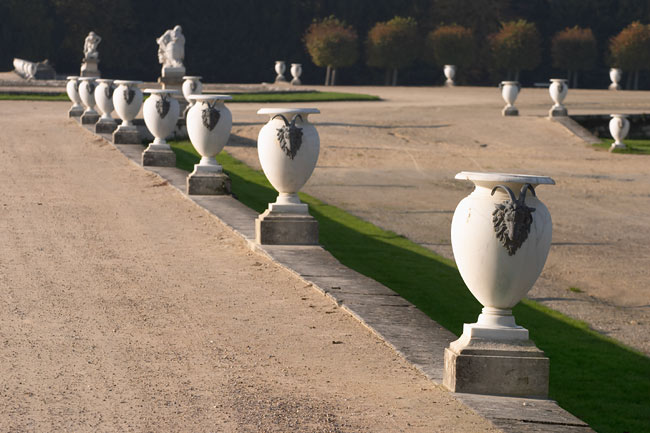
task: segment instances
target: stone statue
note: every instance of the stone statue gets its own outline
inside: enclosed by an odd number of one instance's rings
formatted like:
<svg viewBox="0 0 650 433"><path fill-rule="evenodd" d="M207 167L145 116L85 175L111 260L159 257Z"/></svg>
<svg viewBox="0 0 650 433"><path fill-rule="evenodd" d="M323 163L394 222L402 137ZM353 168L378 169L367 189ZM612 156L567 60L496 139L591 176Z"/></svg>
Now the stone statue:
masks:
<svg viewBox="0 0 650 433"><path fill-rule="evenodd" d="M155 40L159 44L158 54L158 60L163 66L163 68L170 67L183 67L185 39L180 25L176 25L173 29L166 30L164 34Z"/></svg>
<svg viewBox="0 0 650 433"><path fill-rule="evenodd" d="M84 60L93 59L98 59L98 53L97 48L102 39L99 35L92 31L91 31L85 39L84 46Z"/></svg>

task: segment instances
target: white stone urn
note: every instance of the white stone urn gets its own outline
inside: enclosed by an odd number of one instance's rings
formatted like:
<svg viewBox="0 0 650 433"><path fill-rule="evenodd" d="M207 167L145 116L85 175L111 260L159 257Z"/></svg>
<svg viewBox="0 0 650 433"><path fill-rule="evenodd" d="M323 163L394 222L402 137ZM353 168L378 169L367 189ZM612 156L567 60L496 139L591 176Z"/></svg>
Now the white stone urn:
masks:
<svg viewBox="0 0 650 433"><path fill-rule="evenodd" d="M178 102L173 96L179 93L177 90L167 89L145 89L144 93L151 94L144 103L143 108L144 121L148 129L154 137L154 141L148 145L147 150L171 150L171 148L165 139L172 134L176 126L180 112L180 107Z"/></svg>
<svg viewBox="0 0 650 433"><path fill-rule="evenodd" d="M450 86L450 87L455 85L454 79L456 72L456 66L454 65L444 65L444 74L446 78L445 86Z"/></svg>
<svg viewBox="0 0 650 433"><path fill-rule="evenodd" d="M549 92L552 99L554 103L553 107L550 109L549 114L550 117L567 116L568 114L567 110L562 104L568 92L568 79L550 79L551 83L549 87Z"/></svg>
<svg viewBox="0 0 650 433"><path fill-rule="evenodd" d="M124 127L135 127L133 121L141 109L143 100L143 95L138 86L143 81L123 80L115 80L113 85L117 86L113 93L113 100L114 110L122 120L122 123L118 129L122 129Z"/></svg>
<svg viewBox="0 0 650 433"><path fill-rule="evenodd" d="M309 122L308 115L320 113L319 109L311 108L263 108L256 113L270 115L270 120L261 129L258 136L258 155L263 170L270 183L280 193L276 201L268 206L270 211L298 213L308 214L307 205L300 202L297 194L310 177L316 165L320 149L320 141L318 133L314 125Z"/></svg>
<svg viewBox="0 0 650 433"><path fill-rule="evenodd" d="M302 73L302 65L298 63L294 63L292 64L291 65L290 72L292 76L291 84L294 85L300 85L302 84L300 78L300 77Z"/></svg>
<svg viewBox="0 0 650 433"><path fill-rule="evenodd" d="M622 69L618 68L610 68L609 72L609 76L611 81L611 83L609 86L609 90L620 90L621 88L620 84L619 84L622 78Z"/></svg>
<svg viewBox="0 0 650 433"><path fill-rule="evenodd" d="M514 105L514 104L521 89L521 84L517 81L502 81L500 84L502 96L507 105L503 108L502 113L505 116L518 116L518 109Z"/></svg>
<svg viewBox="0 0 650 433"><path fill-rule="evenodd" d="M96 79L97 85L94 91L94 95L97 105L102 113L100 118L100 122L115 122L111 115L114 110L113 100L112 99L114 91L113 80L109 79L103 79Z"/></svg>
<svg viewBox="0 0 650 433"><path fill-rule="evenodd" d="M274 69L277 75L275 80L276 84L278 82L286 82L286 77L285 79L284 75L286 68L286 66L284 61L276 61L275 64Z"/></svg>
<svg viewBox="0 0 650 433"><path fill-rule="evenodd" d="M552 223L550 213L544 204L536 197L535 186L541 184L555 184L552 178L542 176L496 173L460 172L456 175L456 179L473 181L475 188L473 192L458 204L453 217L451 229L451 240L454 257L463 280L473 295L484 307L476 324L465 324L463 336L494 339L517 340L528 340L528 330L516 325L511 309L528 293L542 271L550 248L552 236Z"/></svg>
<svg viewBox="0 0 650 433"><path fill-rule="evenodd" d="M181 88L183 96L188 103L188 106L185 108L184 115L188 113L195 101L189 99L190 95L198 95L202 94L202 89L203 89L201 81L202 77L200 76L183 76L184 81Z"/></svg>
<svg viewBox="0 0 650 433"><path fill-rule="evenodd" d="M66 85L66 92L69 98L73 103L73 104L69 111L69 117L76 117L81 116L84 110L81 99L79 93L79 85L78 76L68 76L67 79L68 81Z"/></svg>
<svg viewBox="0 0 650 433"><path fill-rule="evenodd" d="M221 152L229 138L232 126L232 115L229 109L225 106L224 101L233 99L228 95L187 95L192 106L188 112L186 121L188 134L193 146L201 156L200 163L194 166L194 173L202 172L215 173L222 173L222 167L217 163L215 156Z"/></svg>
<svg viewBox="0 0 650 433"><path fill-rule="evenodd" d="M79 77L79 93L81 100L83 104L86 108L83 114L90 113L98 114L95 109L96 101L94 96L94 92L96 85L95 78L91 77Z"/></svg>
<svg viewBox="0 0 650 433"><path fill-rule="evenodd" d="M612 151L615 149L622 149L626 148L625 142L621 141L627 136L630 127L630 123L626 115L622 114L611 114L611 118L609 122L609 129L611 134L615 141L611 146L609 150Z"/></svg>

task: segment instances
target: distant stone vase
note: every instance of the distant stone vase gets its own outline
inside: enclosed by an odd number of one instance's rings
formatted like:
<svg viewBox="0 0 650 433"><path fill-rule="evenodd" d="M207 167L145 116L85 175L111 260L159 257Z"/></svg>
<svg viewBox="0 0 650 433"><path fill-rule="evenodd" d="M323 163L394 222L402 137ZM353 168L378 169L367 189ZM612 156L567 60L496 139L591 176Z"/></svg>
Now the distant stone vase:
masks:
<svg viewBox="0 0 650 433"><path fill-rule="evenodd" d="M79 92L79 85L78 76L68 76L67 79L68 81L66 85L66 92L69 98L73 103L69 111L69 117L78 117L83 113L84 109Z"/></svg>
<svg viewBox="0 0 650 433"><path fill-rule="evenodd" d="M259 110L257 114L266 114L270 116L270 120L261 129L258 136L258 154L261 166L270 183L280 193L275 204L286 205L297 205L301 203L297 194L310 177L316 165L320 149L320 141L318 133L314 125L309 122L308 115L320 113L319 109L309 108L265 108Z"/></svg>
<svg viewBox="0 0 650 433"><path fill-rule="evenodd" d="M276 74L275 82L286 82L286 77L285 79L284 75L286 68L286 66L284 61L276 61L275 64L274 69L277 75Z"/></svg>
<svg viewBox="0 0 650 433"><path fill-rule="evenodd" d="M568 79L550 79L551 83L549 87L549 93L554 103L553 107L549 110L549 117L566 116L568 114L567 110L562 103L567 95L568 91Z"/></svg>
<svg viewBox="0 0 650 433"><path fill-rule="evenodd" d="M99 121L107 121L112 122L113 120L111 114L114 110L113 100L112 99L114 91L113 80L109 79L96 79L97 85L94 92L94 95L97 105L102 113Z"/></svg>
<svg viewBox="0 0 650 433"><path fill-rule="evenodd" d="M149 148L156 149L169 150L170 147L166 140L173 132L176 126L180 112L180 107L178 102L173 96L180 92L168 89L145 89L144 93L151 94L143 104L143 112L145 123L148 129L154 137L154 141L150 144Z"/></svg>
<svg viewBox="0 0 650 433"><path fill-rule="evenodd" d="M183 95L188 104L184 112L184 116L188 113L195 101L188 98L192 95L198 95L202 94L202 89L201 76L183 76L184 81L181 88Z"/></svg>
<svg viewBox="0 0 650 433"><path fill-rule="evenodd" d="M521 89L520 83L516 81L502 81L500 85L501 89L501 93L503 98L507 105L503 108L502 113L505 116L518 116L518 109L514 105L515 102Z"/></svg>
<svg viewBox="0 0 650 433"><path fill-rule="evenodd" d="M93 113L98 114L95 109L96 103L94 95L95 87L96 87L95 78L89 77L80 77L79 80L79 94L82 102L86 108L83 114L89 113Z"/></svg>
<svg viewBox="0 0 650 433"><path fill-rule="evenodd" d="M444 69L443 69L445 77L446 77L445 85L450 87L455 86L454 78L456 73L456 66L454 65L444 65Z"/></svg>
<svg viewBox="0 0 650 433"><path fill-rule="evenodd" d="M300 85L302 84L300 78L300 77L302 73L302 65L298 63L293 63L291 66L290 70L292 77L291 84L294 85Z"/></svg>
<svg viewBox="0 0 650 433"><path fill-rule="evenodd" d="M622 69L618 68L610 68L609 72L609 76L611 81L611 83L609 86L609 90L620 90L621 88L620 84L619 84L622 78Z"/></svg>
<svg viewBox="0 0 650 433"><path fill-rule="evenodd" d="M221 172L222 168L216 161L215 156L221 152L229 138L232 126L232 115L229 109L225 106L224 101L233 99L228 95L189 95L188 99L193 104L188 112L186 121L188 134L193 146L201 156L200 163L195 165L195 172Z"/></svg>
<svg viewBox="0 0 650 433"><path fill-rule="evenodd" d="M609 130L611 134L615 141L612 144L609 150L612 151L615 149L622 149L626 148L625 142L624 144L622 140L624 140L628 133L630 128L630 123L626 115L622 114L612 114L609 123Z"/></svg>
<svg viewBox="0 0 650 433"><path fill-rule="evenodd" d="M551 245L552 233L552 223L549 211L536 195L534 187L540 184L555 184L550 177L496 173L461 172L456 175L456 179L473 181L475 190L460 202L455 211L451 228L451 240L454 257L460 273L469 290L484 307L476 325L480 328L493 329L498 336L500 330L506 330L519 329L514 320L511 310L530 290L543 269ZM529 338L526 331L525 339Z"/></svg>
<svg viewBox="0 0 650 433"><path fill-rule="evenodd" d="M115 80L113 84L117 86L113 93L112 99L115 111L122 120L121 126L133 126L133 121L141 109L143 100L143 95L138 86L143 81L121 80Z"/></svg>

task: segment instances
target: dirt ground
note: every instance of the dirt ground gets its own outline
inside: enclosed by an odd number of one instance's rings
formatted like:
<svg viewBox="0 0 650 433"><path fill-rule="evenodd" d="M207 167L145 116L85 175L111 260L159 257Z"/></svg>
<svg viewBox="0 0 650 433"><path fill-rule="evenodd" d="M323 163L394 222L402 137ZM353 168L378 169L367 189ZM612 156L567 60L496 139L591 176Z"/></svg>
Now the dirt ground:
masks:
<svg viewBox="0 0 650 433"><path fill-rule="evenodd" d="M310 116L321 136L321 155L314 174L303 190L329 203L343 208L384 228L395 231L451 259L450 230L451 218L458 202L471 191L471 183L454 180L454 175L462 170L525 173L551 176L558 184L538 187L538 195L548 206L554 221L553 243L545 269L529 297L568 315L585 321L598 330L650 355L650 194L649 158L645 156L611 154L593 149L562 126L545 118L551 103L547 89L524 89L516 104L520 111L520 117L503 118L499 112L504 104L497 88L460 87L456 88L425 88L343 87L335 90L369 93L381 96L384 101L286 105L319 107L322 114ZM616 92L604 90L571 90L565 102L570 112L577 114L649 112L650 92ZM254 113L265 104L230 104L234 119L233 135L228 152L259 169L255 142L259 129L266 119Z"/></svg>
<svg viewBox="0 0 650 433"><path fill-rule="evenodd" d="M0 431L23 432L67 431L82 432L136 431L247 432L452 432L495 431L489 424L426 379L348 314L286 271L254 253L212 217L143 170L131 164L113 148L65 118L69 103L0 102L0 293Z"/></svg>

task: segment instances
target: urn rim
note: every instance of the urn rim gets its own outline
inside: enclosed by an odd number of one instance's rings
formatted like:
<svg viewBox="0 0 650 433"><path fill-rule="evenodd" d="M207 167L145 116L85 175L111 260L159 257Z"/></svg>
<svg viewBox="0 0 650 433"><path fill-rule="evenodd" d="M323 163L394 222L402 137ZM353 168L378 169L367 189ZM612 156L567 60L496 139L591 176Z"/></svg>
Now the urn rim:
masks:
<svg viewBox="0 0 650 433"><path fill-rule="evenodd" d="M95 77L80 77L79 76L78 81L95 81L98 79Z"/></svg>
<svg viewBox="0 0 650 433"><path fill-rule="evenodd" d="M191 80L198 79L198 80L202 79L202 76L183 76L182 79L185 80Z"/></svg>
<svg viewBox="0 0 650 433"><path fill-rule="evenodd" d="M501 84L504 85L508 84L513 85L517 85L520 83L517 81L501 81Z"/></svg>
<svg viewBox="0 0 650 433"><path fill-rule="evenodd" d="M143 90L143 93L156 94L168 94L172 95L181 93L177 90L169 89L154 89L148 88Z"/></svg>
<svg viewBox="0 0 650 433"><path fill-rule="evenodd" d="M114 82L114 80L113 79L99 78L95 80L97 81L95 82L104 83L108 83L110 84Z"/></svg>
<svg viewBox="0 0 650 433"><path fill-rule="evenodd" d="M514 183L545 184L554 185L555 181L551 178L547 176L519 174L488 172L475 172L463 171L455 174L455 179L462 180L495 182Z"/></svg>
<svg viewBox="0 0 650 433"><path fill-rule="evenodd" d="M257 114L277 115L280 114L319 114L320 110L316 108L262 108L257 111Z"/></svg>
<svg viewBox="0 0 650 433"><path fill-rule="evenodd" d="M81 77L77 76L67 76L66 79L69 80L77 80Z"/></svg>
<svg viewBox="0 0 650 433"><path fill-rule="evenodd" d="M568 82L568 80L563 78L551 78L550 81L553 82Z"/></svg>
<svg viewBox="0 0 650 433"><path fill-rule="evenodd" d="M189 100L204 101L211 101L222 100L224 101L233 99L231 95L209 94L192 94L187 97Z"/></svg>
<svg viewBox="0 0 650 433"><path fill-rule="evenodd" d="M615 118L627 118L628 116L627 114L617 113L613 113L615 114L610 114L610 117Z"/></svg>
<svg viewBox="0 0 650 433"><path fill-rule="evenodd" d="M115 80L114 83L118 85L123 85L121 84L128 85L136 85L143 84L143 81L133 80Z"/></svg>

